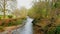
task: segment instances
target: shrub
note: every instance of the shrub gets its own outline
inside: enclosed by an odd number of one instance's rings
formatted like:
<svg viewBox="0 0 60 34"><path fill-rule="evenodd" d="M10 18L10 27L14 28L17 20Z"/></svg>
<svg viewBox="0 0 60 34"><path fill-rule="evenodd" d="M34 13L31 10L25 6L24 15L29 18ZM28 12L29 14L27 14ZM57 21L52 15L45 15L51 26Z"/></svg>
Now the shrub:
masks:
<svg viewBox="0 0 60 34"><path fill-rule="evenodd" d="M3 27L4 28L5 27L1 26L0 27L0 32L4 31Z"/></svg>
<svg viewBox="0 0 60 34"><path fill-rule="evenodd" d="M60 26L57 26L56 29L56 34L60 34Z"/></svg>
<svg viewBox="0 0 60 34"><path fill-rule="evenodd" d="M13 25L13 24L12 20L11 22L10 22L6 25L11 26Z"/></svg>
<svg viewBox="0 0 60 34"><path fill-rule="evenodd" d="M56 30L56 27L52 27L48 29L47 34L55 34Z"/></svg>
<svg viewBox="0 0 60 34"><path fill-rule="evenodd" d="M5 21L2 21L1 27L2 26L4 26L5 25Z"/></svg>
<svg viewBox="0 0 60 34"><path fill-rule="evenodd" d="M12 18L13 16L12 15L8 15L8 18Z"/></svg>
<svg viewBox="0 0 60 34"><path fill-rule="evenodd" d="M6 19L4 20L3 20L0 26L5 26L3 27L10 26L14 26L22 24L23 21L27 19Z"/></svg>

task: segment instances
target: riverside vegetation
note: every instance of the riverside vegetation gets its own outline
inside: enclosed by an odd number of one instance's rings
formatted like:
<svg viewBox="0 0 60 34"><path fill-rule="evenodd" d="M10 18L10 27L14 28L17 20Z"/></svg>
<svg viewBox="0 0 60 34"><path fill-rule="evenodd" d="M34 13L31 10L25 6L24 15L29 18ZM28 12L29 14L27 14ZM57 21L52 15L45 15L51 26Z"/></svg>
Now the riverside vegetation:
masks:
<svg viewBox="0 0 60 34"><path fill-rule="evenodd" d="M35 0L35 1L31 9L29 9L28 16L29 16L34 19L33 23L34 27L34 34L60 34L60 0L49 0L41 1L43 0L38 0L38 2Z"/></svg>
<svg viewBox="0 0 60 34"><path fill-rule="evenodd" d="M0 32L6 30L4 29L5 27L16 26L22 24L25 19L26 21L26 18L13 18L13 16L12 15L8 15L8 18L6 19L1 19L1 16L0 19Z"/></svg>

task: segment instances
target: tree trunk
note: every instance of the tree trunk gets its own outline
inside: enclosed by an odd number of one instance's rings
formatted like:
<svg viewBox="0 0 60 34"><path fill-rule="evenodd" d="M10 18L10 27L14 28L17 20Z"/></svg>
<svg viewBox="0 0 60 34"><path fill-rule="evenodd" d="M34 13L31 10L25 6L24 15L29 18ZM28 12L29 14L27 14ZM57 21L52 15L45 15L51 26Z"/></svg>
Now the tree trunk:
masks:
<svg viewBox="0 0 60 34"><path fill-rule="evenodd" d="M5 0L4 1L4 6L3 13L3 17L5 20Z"/></svg>

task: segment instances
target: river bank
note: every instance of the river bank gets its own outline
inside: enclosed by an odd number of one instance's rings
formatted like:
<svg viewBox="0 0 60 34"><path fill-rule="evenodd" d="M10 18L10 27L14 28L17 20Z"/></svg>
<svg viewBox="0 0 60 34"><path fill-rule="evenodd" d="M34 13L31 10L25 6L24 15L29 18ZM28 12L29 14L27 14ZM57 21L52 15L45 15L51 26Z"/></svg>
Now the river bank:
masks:
<svg viewBox="0 0 60 34"><path fill-rule="evenodd" d="M3 27L4 31L1 31L0 34L11 34L12 31L13 33L13 31L18 29L19 28L20 28L25 25L25 20L22 24L14 26L4 27L4 29Z"/></svg>

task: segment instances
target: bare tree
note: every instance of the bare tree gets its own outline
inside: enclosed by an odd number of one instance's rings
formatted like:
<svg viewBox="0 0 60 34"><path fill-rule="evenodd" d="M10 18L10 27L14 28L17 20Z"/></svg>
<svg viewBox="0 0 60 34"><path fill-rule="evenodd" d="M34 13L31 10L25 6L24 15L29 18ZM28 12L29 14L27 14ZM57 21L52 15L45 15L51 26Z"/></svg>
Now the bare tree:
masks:
<svg viewBox="0 0 60 34"><path fill-rule="evenodd" d="M3 12L3 17L5 20L6 12L7 11L9 11L10 13L11 9L14 9L9 7L13 7L11 6L15 7L13 2L16 2L16 0L0 0L0 11ZM9 4L9 2L10 2L10 3ZM12 6L12 4L13 4L13 5ZM9 10L9 8L10 8L10 9Z"/></svg>
<svg viewBox="0 0 60 34"><path fill-rule="evenodd" d="M27 16L27 9L25 7L21 7L21 9L15 9L12 13L12 15L16 16L16 18L23 18Z"/></svg>

